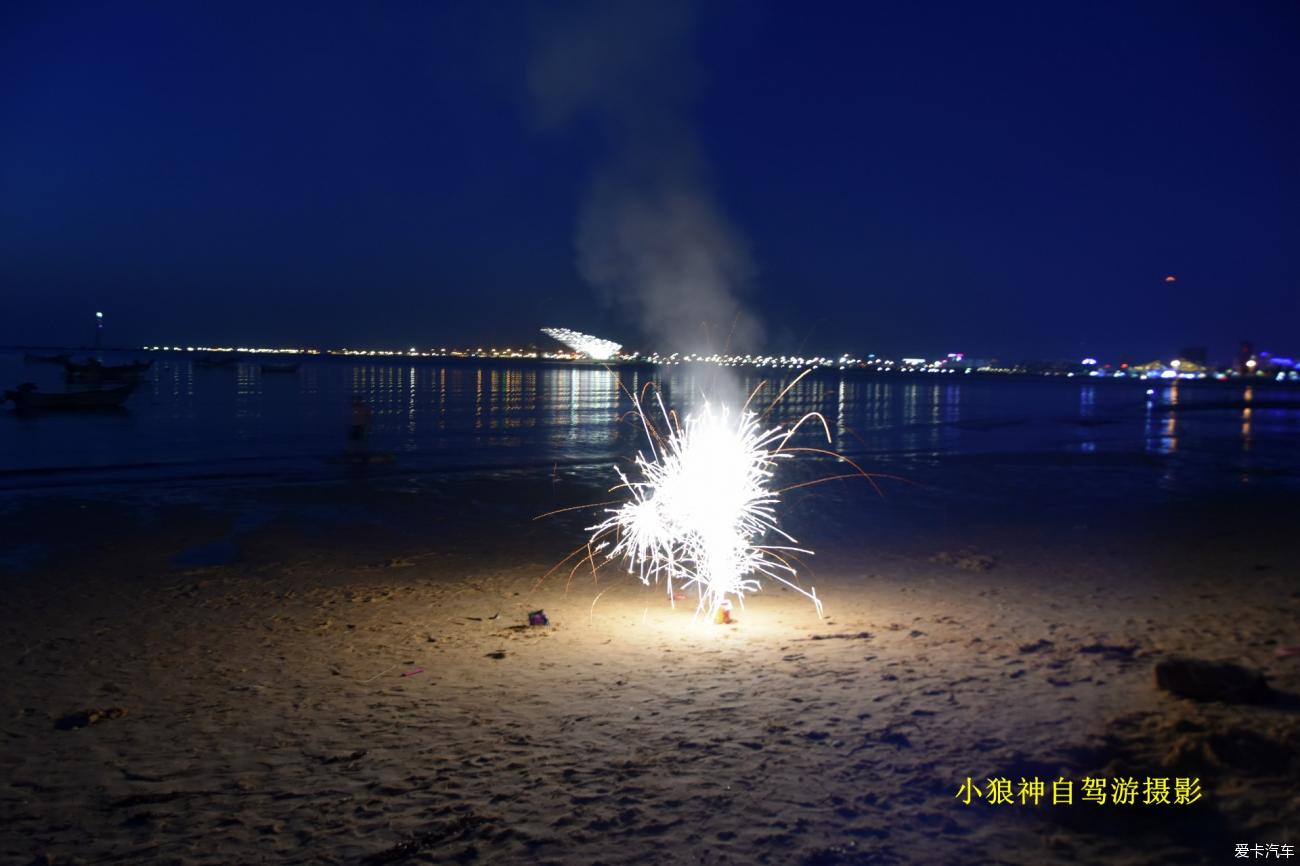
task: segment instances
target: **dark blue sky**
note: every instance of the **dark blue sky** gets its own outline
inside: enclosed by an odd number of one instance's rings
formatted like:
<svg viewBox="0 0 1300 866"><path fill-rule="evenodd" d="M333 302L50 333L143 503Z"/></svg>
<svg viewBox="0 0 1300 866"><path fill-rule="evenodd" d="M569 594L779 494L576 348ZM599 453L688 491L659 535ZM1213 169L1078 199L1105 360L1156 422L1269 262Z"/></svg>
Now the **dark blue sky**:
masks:
<svg viewBox="0 0 1300 866"><path fill-rule="evenodd" d="M1300 351L1300 6L1292 2L755 4L701 3L675 63L693 65L681 104L714 205L747 246L754 276L744 296L774 351L929 353L952 351L1009 358L1103 354L1145 358L1200 344L1225 357L1242 337L1278 351ZM581 7L498 3L126 3L6 4L0 26L0 343L83 343L95 308L107 311L111 343L242 342L389 346L526 342L542 324L569 324L638 344L640 324L586 283L575 262L575 228L594 175L618 146L598 117L580 115L557 130L541 123L529 84L538 38L554 15L581 16Z"/></svg>

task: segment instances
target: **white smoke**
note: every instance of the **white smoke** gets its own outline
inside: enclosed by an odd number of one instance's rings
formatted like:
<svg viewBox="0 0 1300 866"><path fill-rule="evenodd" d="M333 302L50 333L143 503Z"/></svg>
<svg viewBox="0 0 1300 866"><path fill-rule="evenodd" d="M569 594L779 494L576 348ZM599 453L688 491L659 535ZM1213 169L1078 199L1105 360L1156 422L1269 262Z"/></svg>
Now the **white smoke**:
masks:
<svg viewBox="0 0 1300 866"><path fill-rule="evenodd" d="M575 242L578 270L603 298L634 317L657 350L733 350L757 347L762 337L761 325L739 300L756 273L745 240L729 221L711 190L703 157L689 119L699 75L692 54L695 18L693 4L684 0L611 0L573 5L541 27L532 69L531 87L540 122L553 131L587 119L595 122L606 138L611 153L590 182L579 217Z"/></svg>

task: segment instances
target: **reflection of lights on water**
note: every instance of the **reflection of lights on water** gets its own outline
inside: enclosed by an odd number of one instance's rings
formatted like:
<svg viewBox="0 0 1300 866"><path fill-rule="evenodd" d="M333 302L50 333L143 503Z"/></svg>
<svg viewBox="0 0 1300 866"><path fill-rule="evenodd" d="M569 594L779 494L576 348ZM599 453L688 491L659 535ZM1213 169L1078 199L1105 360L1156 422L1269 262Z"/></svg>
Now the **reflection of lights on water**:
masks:
<svg viewBox="0 0 1300 866"><path fill-rule="evenodd" d="M1146 425L1147 449L1158 453L1167 455L1175 453L1178 449L1177 424L1176 415L1173 409L1178 405L1179 399L1178 387L1176 383L1165 389L1165 410L1159 423L1155 411L1158 400L1155 389L1146 389L1147 400Z"/></svg>
<svg viewBox="0 0 1300 866"><path fill-rule="evenodd" d="M1095 413L1096 389L1091 385L1087 385L1080 388L1080 399L1079 412L1082 417L1092 417Z"/></svg>
<svg viewBox="0 0 1300 866"><path fill-rule="evenodd" d="M1171 454L1177 451L1179 442L1177 436L1177 415L1172 409L1179 404L1179 391L1177 385L1169 388L1167 392L1167 404L1171 410L1166 417L1163 431L1161 453Z"/></svg>
<svg viewBox="0 0 1300 866"><path fill-rule="evenodd" d="M1250 452L1253 442L1253 407L1247 405L1242 409L1241 424L1241 435L1243 442L1243 450ZM1249 386L1243 390L1243 403L1250 404L1253 400L1253 387ZM1248 480L1244 474L1242 480Z"/></svg>
<svg viewBox="0 0 1300 866"><path fill-rule="evenodd" d="M1091 419L1095 414L1096 388L1092 385L1086 385L1080 388L1079 401L1079 419ZM1080 443L1081 450L1086 453L1092 453L1096 451L1097 445L1096 441L1090 438ZM1091 436L1091 428L1084 428Z"/></svg>

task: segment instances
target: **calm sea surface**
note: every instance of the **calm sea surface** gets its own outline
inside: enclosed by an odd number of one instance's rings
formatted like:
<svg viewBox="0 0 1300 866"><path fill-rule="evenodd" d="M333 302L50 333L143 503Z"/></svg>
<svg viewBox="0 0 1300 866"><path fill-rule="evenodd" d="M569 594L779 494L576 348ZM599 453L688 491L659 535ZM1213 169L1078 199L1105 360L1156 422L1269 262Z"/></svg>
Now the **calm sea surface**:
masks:
<svg viewBox="0 0 1300 866"><path fill-rule="evenodd" d="M610 464L644 446L639 426L627 417L635 394L651 381L662 384L668 405L684 415L708 393L719 393L716 368L606 368L525 363L370 363L332 359L303 362L296 373L264 373L259 362L243 362L226 369L202 368L183 358L160 358L122 410L96 413L16 414L10 404L0 411L0 493L91 487L178 489L217 485L330 481L357 470L344 460L351 397L359 394L373 410L368 449L390 453L392 461L366 469L419 483L453 471L608 477ZM1051 496L1160 499L1251 488L1300 490L1300 388L1210 383L1156 384L1069 379L982 378L957 375L907 378L820 371L801 380L771 411L774 423L788 423L811 411L823 414L833 436L829 448L868 469L968 497ZM33 380L44 390L62 390L62 370L54 365L26 363L21 353L0 353L0 381L6 387ZM731 391L747 393L763 379L753 371L738 371ZM770 386L754 403L766 408L776 393ZM802 444L819 445L810 424ZM783 372L773 379L778 388L792 377Z"/></svg>

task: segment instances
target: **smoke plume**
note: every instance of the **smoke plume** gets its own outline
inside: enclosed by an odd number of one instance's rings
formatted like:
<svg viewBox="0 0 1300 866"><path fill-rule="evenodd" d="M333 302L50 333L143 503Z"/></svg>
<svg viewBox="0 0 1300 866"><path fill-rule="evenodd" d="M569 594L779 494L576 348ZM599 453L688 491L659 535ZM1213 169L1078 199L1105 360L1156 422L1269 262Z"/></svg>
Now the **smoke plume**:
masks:
<svg viewBox="0 0 1300 866"><path fill-rule="evenodd" d="M578 270L602 298L633 317L659 351L737 350L758 347L762 326L739 299L755 273L745 240L727 218L711 190L705 160L689 119L701 74L693 56L695 10L688 0L607 0L570 6L541 26L529 82L540 123L553 132L581 123L594 123L607 143L608 155L592 177L579 214L575 243Z"/></svg>

